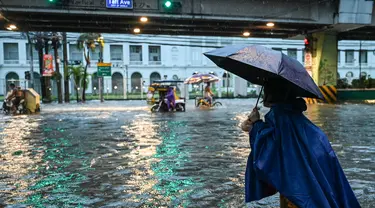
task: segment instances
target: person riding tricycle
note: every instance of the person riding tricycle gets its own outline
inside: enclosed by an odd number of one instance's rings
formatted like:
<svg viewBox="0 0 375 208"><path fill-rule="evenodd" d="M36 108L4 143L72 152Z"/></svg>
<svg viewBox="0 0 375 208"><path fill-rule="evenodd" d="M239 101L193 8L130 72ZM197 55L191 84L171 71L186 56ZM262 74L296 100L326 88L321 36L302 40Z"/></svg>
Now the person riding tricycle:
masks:
<svg viewBox="0 0 375 208"><path fill-rule="evenodd" d="M148 103L152 104L151 111L155 112L181 111L184 112L185 110L185 99L178 96L176 92L177 83L179 83L183 81L167 80L161 80L159 81L154 81L154 83L149 87L148 98ZM155 95L159 98L157 102L155 96Z"/></svg>
<svg viewBox="0 0 375 208"><path fill-rule="evenodd" d="M25 109L24 102L24 94L23 90L19 87L15 87L17 86L13 83L12 82L9 86L10 90L7 95L3 103L2 109L7 115L7 113L11 113L15 114L18 110L19 113L23 113L23 109Z"/></svg>
<svg viewBox="0 0 375 208"><path fill-rule="evenodd" d="M194 75L185 80L185 84L195 84L206 83L206 86L203 92L203 87L202 89L203 93L203 97L196 97L195 103L196 107L203 106L210 107L219 106L223 105L219 102L214 102L214 94L211 89L211 82L215 82L219 81L219 78L212 73L207 74L203 74L195 73Z"/></svg>

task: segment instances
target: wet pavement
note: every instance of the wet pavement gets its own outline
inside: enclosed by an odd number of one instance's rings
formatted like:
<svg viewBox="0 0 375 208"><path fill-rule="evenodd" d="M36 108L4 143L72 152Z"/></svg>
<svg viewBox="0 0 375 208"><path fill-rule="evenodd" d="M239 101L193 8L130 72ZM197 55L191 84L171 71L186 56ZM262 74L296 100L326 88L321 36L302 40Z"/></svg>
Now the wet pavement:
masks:
<svg viewBox="0 0 375 208"><path fill-rule="evenodd" d="M195 109L191 100L186 113L150 113L144 101L115 101L102 104L94 101L86 104L54 105L44 106L40 115L11 117L0 115L0 204L10 207L203 207L278 207L278 199L276 195L256 203L245 205L243 188L245 166L249 152L248 135L240 130L239 125L256 100L223 100L223 106L212 110ZM373 207L375 201L375 106L345 104L336 106L324 105L309 106L307 116L327 133L362 207Z"/></svg>

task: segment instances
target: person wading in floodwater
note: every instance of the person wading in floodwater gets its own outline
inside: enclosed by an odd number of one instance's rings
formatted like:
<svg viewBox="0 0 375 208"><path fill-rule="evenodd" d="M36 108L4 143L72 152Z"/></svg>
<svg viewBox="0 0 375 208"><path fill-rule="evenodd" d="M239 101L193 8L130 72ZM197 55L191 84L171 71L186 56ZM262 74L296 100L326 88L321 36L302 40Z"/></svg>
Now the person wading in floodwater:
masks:
<svg viewBox="0 0 375 208"><path fill-rule="evenodd" d="M249 132L250 140L251 152L248 159L245 177L245 201L248 202L259 200L279 192L281 196L281 207L322 208L358 208L360 206L352 190L326 135L322 131L302 114L308 109L304 100L292 95L288 87L269 83L264 86L264 106L271 109L265 116L265 120L261 121L259 111L255 108L248 117L241 125L242 130Z"/></svg>

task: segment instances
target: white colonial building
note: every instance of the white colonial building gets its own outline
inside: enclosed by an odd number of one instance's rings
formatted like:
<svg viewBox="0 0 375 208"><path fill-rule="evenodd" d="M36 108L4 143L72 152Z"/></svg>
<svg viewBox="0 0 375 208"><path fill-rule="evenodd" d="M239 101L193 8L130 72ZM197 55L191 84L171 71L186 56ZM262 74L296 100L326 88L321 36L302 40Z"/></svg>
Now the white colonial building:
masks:
<svg viewBox="0 0 375 208"><path fill-rule="evenodd" d="M290 56L295 58L302 63L304 57L303 52L304 44L302 40L263 39L255 38L200 37L186 36L157 36L113 34L102 34L105 41L103 57L105 63L112 63L112 77L106 77L104 81L105 91L121 93L125 90L129 92L140 91L142 87L142 82L146 86L154 80L165 79L184 79L196 72L206 73L213 72L224 79L215 88L228 90L238 94L246 93L251 87L247 82L215 66L203 53L223 46L235 44L254 44L263 45L281 51ZM15 80L21 86L28 86L24 80L26 71L30 70L30 56L28 52L29 44L24 34L13 32L0 32L0 95L6 92L6 85ZM375 42L367 41L339 41L339 74L340 78L346 77L350 80L354 78L358 78L360 69L363 74L375 76ZM75 41L80 34L74 33L68 33L68 61L85 64L83 52L77 49ZM97 69L96 64L99 57L99 49L91 55L92 62L88 72L92 75L87 93L95 93L98 88L96 73ZM33 50L35 87L37 91L40 91L38 56L37 51ZM62 58L62 46L59 50L59 57ZM52 86L52 90L56 93L56 87ZM63 71L61 63L60 71Z"/></svg>

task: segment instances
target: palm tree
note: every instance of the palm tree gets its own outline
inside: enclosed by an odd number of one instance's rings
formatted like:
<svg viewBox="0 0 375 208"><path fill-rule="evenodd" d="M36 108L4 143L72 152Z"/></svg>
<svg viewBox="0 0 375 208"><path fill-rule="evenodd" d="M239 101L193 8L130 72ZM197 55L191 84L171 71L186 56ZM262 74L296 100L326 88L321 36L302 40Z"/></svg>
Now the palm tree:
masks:
<svg viewBox="0 0 375 208"><path fill-rule="evenodd" d="M84 92L87 87L89 80L88 81L89 74L85 73L85 68L81 65L77 66L69 66L68 69L68 76L73 78L74 86L76 93L77 104L79 101L79 92L78 94L79 88L82 88L83 92ZM84 78L85 76L85 80Z"/></svg>
<svg viewBox="0 0 375 208"><path fill-rule="evenodd" d="M79 36L77 40L77 46L79 50L83 50L86 63L86 65L84 69L84 73L83 77L87 77L87 69L90 64L90 51L95 52L96 44L95 46L95 42L102 36L98 33L84 33ZM85 88L83 88L82 101L85 102ZM83 79L83 86L87 86L86 81L86 79Z"/></svg>

